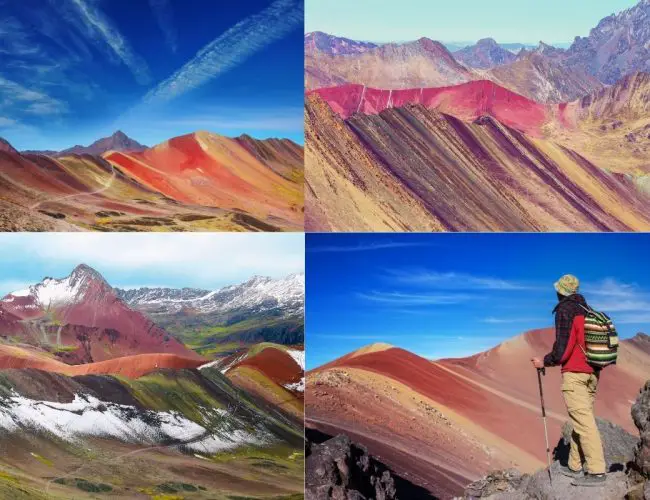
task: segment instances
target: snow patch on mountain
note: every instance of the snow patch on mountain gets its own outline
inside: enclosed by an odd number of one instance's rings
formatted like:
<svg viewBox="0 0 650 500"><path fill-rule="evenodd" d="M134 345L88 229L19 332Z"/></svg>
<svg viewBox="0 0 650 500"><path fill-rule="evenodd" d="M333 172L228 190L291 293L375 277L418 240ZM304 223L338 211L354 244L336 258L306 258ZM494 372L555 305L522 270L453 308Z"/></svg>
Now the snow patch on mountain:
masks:
<svg viewBox="0 0 650 500"><path fill-rule="evenodd" d="M269 433L260 428L253 434L243 429L244 425L223 409L202 409L207 420L217 420L221 422L220 429L208 429L174 411L161 411L141 410L132 406L102 401L91 395L77 394L70 404L29 399L14 392L7 397L0 399L0 429L10 432L19 432L26 429L50 434L66 441L73 442L85 437L113 438L121 441L155 446L164 445L177 446L209 454L247 444L263 444L271 440Z"/></svg>
<svg viewBox="0 0 650 500"><path fill-rule="evenodd" d="M248 353L244 353L244 354L235 358L235 359L224 365L224 359L218 359L200 366L198 369L200 370L213 367L219 369L222 374L225 374L228 370L241 361L243 361L248 355Z"/></svg>
<svg viewBox="0 0 650 500"><path fill-rule="evenodd" d="M106 288L110 288L101 275L96 271L88 266L81 264L75 268L68 277L60 279L56 279L49 277L44 278L40 283L31 286L27 289L18 290L7 295L3 300L5 302L12 302L18 297L31 297L35 305L39 306L43 309L47 309L54 306L72 304L83 300L85 293L92 281L103 284Z"/></svg>
<svg viewBox="0 0 650 500"><path fill-rule="evenodd" d="M292 357L301 368L304 372L305 368L305 351L301 350L291 349L287 349L287 353Z"/></svg>
<svg viewBox="0 0 650 500"><path fill-rule="evenodd" d="M305 389L305 377L303 376L300 381L295 383L287 384L284 387L292 391L300 392L304 393Z"/></svg>

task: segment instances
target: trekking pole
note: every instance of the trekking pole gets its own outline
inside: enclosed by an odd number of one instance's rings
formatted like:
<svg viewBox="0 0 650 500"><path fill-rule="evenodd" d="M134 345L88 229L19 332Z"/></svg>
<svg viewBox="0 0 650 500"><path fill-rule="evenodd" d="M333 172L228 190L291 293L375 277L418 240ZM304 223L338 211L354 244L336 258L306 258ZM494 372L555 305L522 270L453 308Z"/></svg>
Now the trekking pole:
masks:
<svg viewBox="0 0 650 500"><path fill-rule="evenodd" d="M545 375L545 367L541 368L537 368L537 372L538 378L542 414L544 425L547 458L549 478L551 485L552 483L551 467L550 450L548 436L546 416L544 400L543 392L542 379L542 375Z"/></svg>

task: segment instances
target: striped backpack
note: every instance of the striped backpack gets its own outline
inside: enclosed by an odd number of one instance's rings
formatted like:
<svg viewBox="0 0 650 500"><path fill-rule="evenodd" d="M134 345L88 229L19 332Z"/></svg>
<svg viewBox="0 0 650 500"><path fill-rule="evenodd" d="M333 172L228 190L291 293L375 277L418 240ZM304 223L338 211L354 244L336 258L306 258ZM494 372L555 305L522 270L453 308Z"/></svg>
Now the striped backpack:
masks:
<svg viewBox="0 0 650 500"><path fill-rule="evenodd" d="M617 360L619 340L617 332L613 323L607 314L592 309L581 305L585 312L585 347L579 345L585 355L588 363L595 368L602 368L611 364L615 364Z"/></svg>

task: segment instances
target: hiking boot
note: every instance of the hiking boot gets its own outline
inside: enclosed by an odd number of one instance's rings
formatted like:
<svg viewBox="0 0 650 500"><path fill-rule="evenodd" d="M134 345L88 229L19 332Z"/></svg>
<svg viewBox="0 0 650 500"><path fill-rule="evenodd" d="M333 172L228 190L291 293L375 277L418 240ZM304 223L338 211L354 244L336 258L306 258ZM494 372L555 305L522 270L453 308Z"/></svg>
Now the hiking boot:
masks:
<svg viewBox="0 0 650 500"><path fill-rule="evenodd" d="M581 477L577 478L573 480L571 484L574 486L601 486L605 484L606 480L606 474L592 474L586 473Z"/></svg>
<svg viewBox="0 0 650 500"><path fill-rule="evenodd" d="M567 466L562 466L561 464L558 468L559 472L564 475L571 478L581 478L584 474L583 470L575 471L571 469Z"/></svg>

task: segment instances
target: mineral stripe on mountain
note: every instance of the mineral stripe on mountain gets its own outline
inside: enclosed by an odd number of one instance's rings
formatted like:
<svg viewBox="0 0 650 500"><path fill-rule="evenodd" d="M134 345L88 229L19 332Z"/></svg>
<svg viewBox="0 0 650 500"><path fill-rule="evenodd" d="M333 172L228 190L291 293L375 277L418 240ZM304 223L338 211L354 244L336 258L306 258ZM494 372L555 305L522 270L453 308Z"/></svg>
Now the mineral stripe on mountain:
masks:
<svg viewBox="0 0 650 500"><path fill-rule="evenodd" d="M320 90L308 95L306 102L306 137L307 193L306 228L311 231L427 231L436 230L459 231L649 230L650 220L647 216L650 198L644 187L647 174L623 175L602 169L578 152L551 140L538 137L552 124L559 121L554 111L486 82L484 88L473 82L446 89L383 92L353 87ZM580 104L556 108L561 119L582 114L584 108ZM430 110L420 105L408 105L409 99L438 109ZM372 114L355 113L355 107L360 107ZM343 121L332 109L344 116L354 115ZM393 102L402 106L392 108Z"/></svg>
<svg viewBox="0 0 650 500"><path fill-rule="evenodd" d="M343 433L368 447L370 454L378 455L393 470L444 499L461 493L466 485L494 469L515 467L524 472L534 472L546 461L543 427L540 420L536 373L530 366L530 357L550 350L554 338L552 329L532 331L511 339L489 350L466 358L431 361L399 348L381 344L372 345L310 371L307 375L306 425L331 435ZM630 416L630 405L650 374L650 337L640 334L621 343L619 364L606 368L601 377L595 413L633 433L636 429ZM548 370L544 382L550 438L554 444L561 434L561 427L567 417L560 389L559 370Z"/></svg>
<svg viewBox="0 0 650 500"><path fill-rule="evenodd" d="M19 153L4 141L0 153L0 228L7 230L69 230L134 231L146 230L185 231L276 231L301 229L303 225L303 148L289 140L280 139L256 140L248 136L228 138L204 132L177 137L148 149L118 132L111 137L100 140L89 147L76 147L60 152Z"/></svg>

